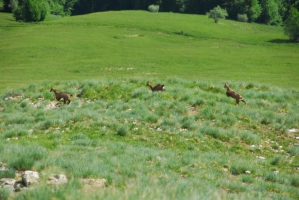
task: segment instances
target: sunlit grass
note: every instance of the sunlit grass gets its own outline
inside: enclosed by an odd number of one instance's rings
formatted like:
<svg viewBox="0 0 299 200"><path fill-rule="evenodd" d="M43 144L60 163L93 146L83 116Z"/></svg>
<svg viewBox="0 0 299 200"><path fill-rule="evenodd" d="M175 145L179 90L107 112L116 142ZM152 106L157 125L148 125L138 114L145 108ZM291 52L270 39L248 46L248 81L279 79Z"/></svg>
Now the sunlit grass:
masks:
<svg viewBox="0 0 299 200"><path fill-rule="evenodd" d="M145 84L148 79L140 78L128 79L128 80L57 82L57 87L73 94L71 105L64 105L55 101L54 94L49 91L50 84L32 84L27 87L9 91L1 97L0 104L3 109L0 113L1 140L0 144L1 162L7 163L10 169L1 176L11 177L10 171L30 169L40 171L53 169L64 173L72 180L66 188L58 189L58 193L49 195L53 198L60 198L63 192L77 190L75 182L78 178L105 178L108 182L107 189L98 192L93 196L112 198L121 196L120 190L131 188L137 191L127 193L128 198L151 197L152 194L145 191L153 191L157 197L168 198L177 198L205 196L201 191L194 192L194 188L200 187L222 199L229 198L231 193L245 199L255 196L259 199L267 198L298 197L298 193L293 188L299 187L296 178L291 175L298 169L298 149L294 135L287 130L298 127L298 95L292 90L270 87L257 84L243 89L243 95L249 103L236 106L234 100L227 97L221 83L215 82L212 88L210 83L205 81L191 81L174 78L164 82L169 88L164 92L153 93ZM35 191L21 192L18 198L22 196L31 199L37 199L37 195L48 195L48 189ZM168 187L169 191L176 192L175 196L170 192L161 192L160 187ZM243 87L244 83L236 83L235 87ZM10 98L17 92L19 97ZM279 100L286 97L286 102ZM277 184L283 185L278 189ZM55 107L48 107L54 103ZM6 192L1 190L5 197Z"/></svg>
<svg viewBox="0 0 299 200"><path fill-rule="evenodd" d="M0 47L1 71L0 90L3 91L29 84L36 82L52 82L51 86L56 86L57 81L65 80L108 79L119 79L135 77L154 77L165 80L175 77L193 80L210 80L203 86L211 86L209 90L217 92L222 86L213 87L214 79L223 82L230 82L231 86L240 92L245 88L256 88L256 82L281 86L289 88L293 87L298 88L297 73L298 75L298 49L296 44L288 43L277 43L278 40L285 41L289 38L283 34L283 27L270 26L225 20L218 24L211 22L206 16L171 13L151 13L144 11L122 11L120 12L103 12L71 17L59 18L39 23L26 23L16 22L11 13L0 13L0 23L2 40ZM101 91L101 82L95 91L84 88L85 96L105 95L105 91ZM117 95L119 91L111 85L111 90ZM181 31L187 34L181 35L176 33ZM185 95L181 98L192 98ZM236 80L239 84L233 84ZM199 87L194 85L194 89ZM170 86L170 90L175 89Z"/></svg>

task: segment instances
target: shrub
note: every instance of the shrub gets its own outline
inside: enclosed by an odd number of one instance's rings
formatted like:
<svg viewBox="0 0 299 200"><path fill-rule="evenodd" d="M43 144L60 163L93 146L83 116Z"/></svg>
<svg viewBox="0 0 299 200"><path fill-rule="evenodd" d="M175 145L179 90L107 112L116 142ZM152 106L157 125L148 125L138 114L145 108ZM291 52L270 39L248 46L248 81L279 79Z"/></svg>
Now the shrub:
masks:
<svg viewBox="0 0 299 200"><path fill-rule="evenodd" d="M117 135L122 136L126 136L127 135L127 131L128 131L127 127L123 126L119 128L117 132Z"/></svg>
<svg viewBox="0 0 299 200"><path fill-rule="evenodd" d="M227 11L224 9L222 9L218 4L218 6L214 8L211 10L210 11L208 16L209 18L213 18L216 24L217 22L218 24L219 19L225 19L228 15Z"/></svg>
<svg viewBox="0 0 299 200"><path fill-rule="evenodd" d="M238 14L237 19L238 17L238 21L243 22L248 22L248 19L247 14Z"/></svg>
<svg viewBox="0 0 299 200"><path fill-rule="evenodd" d="M152 12L158 12L159 10L159 5L150 5L148 8L149 11Z"/></svg>

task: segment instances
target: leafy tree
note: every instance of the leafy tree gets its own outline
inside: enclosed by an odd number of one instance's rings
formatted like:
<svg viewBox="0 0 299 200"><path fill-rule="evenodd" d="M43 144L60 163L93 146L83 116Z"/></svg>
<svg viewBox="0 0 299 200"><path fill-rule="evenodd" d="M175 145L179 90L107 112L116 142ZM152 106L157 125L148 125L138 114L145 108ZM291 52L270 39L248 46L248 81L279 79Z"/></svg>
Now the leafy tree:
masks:
<svg viewBox="0 0 299 200"><path fill-rule="evenodd" d="M208 16L210 17L208 18L213 18L216 24L217 22L218 24L219 19L223 18L224 20L228 15L228 14L226 10L221 8L219 5L218 6L211 10L210 11Z"/></svg>
<svg viewBox="0 0 299 200"><path fill-rule="evenodd" d="M64 16L66 15L67 16L71 15L71 13L73 9L73 6L80 0L48 0L50 6L51 12L52 14Z"/></svg>
<svg viewBox="0 0 299 200"><path fill-rule="evenodd" d="M281 24L282 20L282 18L279 12L279 6L276 2L275 0L261 0L262 9L263 9L261 17L261 22L272 25L276 25Z"/></svg>
<svg viewBox="0 0 299 200"><path fill-rule="evenodd" d="M290 9L290 13L289 16L286 20L284 24L284 30L285 34L289 36L290 40L299 41L299 13L297 9L293 7Z"/></svg>
<svg viewBox="0 0 299 200"><path fill-rule="evenodd" d="M248 0L246 1L250 4L248 4L248 9L247 13L249 17L250 21L254 21L261 15L262 11L261 5L259 4L258 0Z"/></svg>
<svg viewBox="0 0 299 200"><path fill-rule="evenodd" d="M47 1L45 0L11 0L11 4L10 5L13 10L13 14L16 20L22 20L28 22L32 22L43 21L48 13L49 11L49 6Z"/></svg>
<svg viewBox="0 0 299 200"><path fill-rule="evenodd" d="M259 4L258 0L235 0L229 7L228 11L230 16L234 16L235 17L239 15L240 14L246 14L248 17L249 21L253 22L254 21L259 17L262 11L261 5Z"/></svg>

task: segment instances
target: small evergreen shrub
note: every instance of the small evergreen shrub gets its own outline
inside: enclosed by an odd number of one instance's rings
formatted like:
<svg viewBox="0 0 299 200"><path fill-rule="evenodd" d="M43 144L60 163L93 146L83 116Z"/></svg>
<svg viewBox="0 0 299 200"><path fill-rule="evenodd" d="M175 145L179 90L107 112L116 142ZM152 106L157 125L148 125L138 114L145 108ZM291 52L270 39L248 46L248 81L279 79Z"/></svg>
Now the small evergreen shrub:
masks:
<svg viewBox="0 0 299 200"><path fill-rule="evenodd" d="M126 136L128 131L127 127L123 126L119 128L117 132L117 135L122 136Z"/></svg>
<svg viewBox="0 0 299 200"><path fill-rule="evenodd" d="M148 8L149 11L152 12L158 12L159 10L159 5L150 5Z"/></svg>
<svg viewBox="0 0 299 200"><path fill-rule="evenodd" d="M237 21L244 22L248 22L248 19L247 14L238 14L237 19L239 20Z"/></svg>

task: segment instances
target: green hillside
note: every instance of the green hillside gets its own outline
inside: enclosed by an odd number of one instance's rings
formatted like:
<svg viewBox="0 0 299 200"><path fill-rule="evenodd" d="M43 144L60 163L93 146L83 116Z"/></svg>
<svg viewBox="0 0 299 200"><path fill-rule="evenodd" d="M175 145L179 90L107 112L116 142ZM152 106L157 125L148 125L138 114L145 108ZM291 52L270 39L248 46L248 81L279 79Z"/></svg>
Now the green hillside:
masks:
<svg viewBox="0 0 299 200"><path fill-rule="evenodd" d="M216 24L205 16L164 13L150 13L142 11L123 11L98 13L81 16L49 19L41 23L25 23L15 22L10 14L0 13L0 72L2 76L0 82L0 178L17 178L25 170L37 171L40 175L39 183L12 193L6 188L0 188L0 199L8 200L99 199L273 199L299 199L299 123L298 44L289 43L281 27L277 27L223 20ZM68 106L55 100L51 87L72 94L71 102ZM235 91L242 95L248 104L235 105L235 100L226 96L225 81ZM65 174L68 180L67 185L53 186L46 183L50 174ZM167 89L162 92L152 92L146 85L147 80L154 84L163 83ZM81 180L91 180L106 179L105 187L100 188L86 184Z"/></svg>
<svg viewBox="0 0 299 200"><path fill-rule="evenodd" d="M151 13L143 11L124 11L120 12L106 12L74 17L54 18L42 23L25 23L15 22L11 14L0 13L0 21L1 37L0 46L1 74L0 91L30 83L45 81L89 79L96 79L106 77L118 78L135 76L142 77L158 77L162 79L169 77L178 77L196 80L202 79L210 80L258 82L286 87L299 87L298 74L299 74L298 63L299 48L297 44L288 43L287 37L283 35L282 27L259 25L226 20L222 20L217 24L205 16L193 15L186 15L171 13Z"/></svg>

